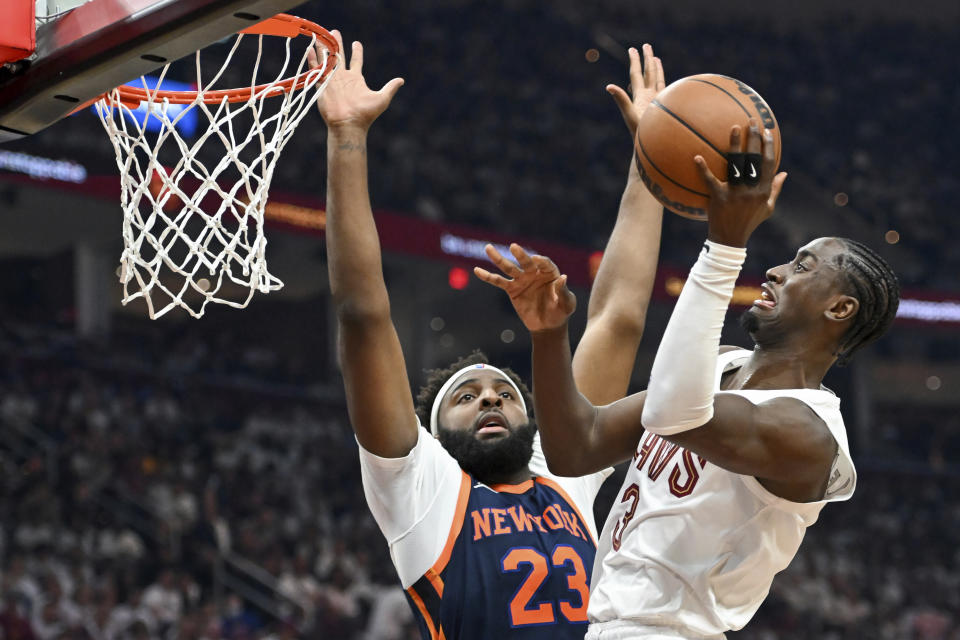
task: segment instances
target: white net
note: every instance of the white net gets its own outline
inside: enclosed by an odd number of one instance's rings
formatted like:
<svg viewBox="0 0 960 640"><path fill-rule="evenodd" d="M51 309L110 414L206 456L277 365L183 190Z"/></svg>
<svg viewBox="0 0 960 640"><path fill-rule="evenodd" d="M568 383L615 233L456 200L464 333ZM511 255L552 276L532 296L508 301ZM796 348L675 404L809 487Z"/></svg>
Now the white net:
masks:
<svg viewBox="0 0 960 640"><path fill-rule="evenodd" d="M338 57L324 48L318 53L318 67L309 70L307 55L317 39L314 35L298 62L291 54L292 38L279 38L286 43L282 68L274 80L258 85L257 75L264 55L264 38L273 36L238 34L221 68L208 82L201 77L200 51L196 55L197 98L185 105L155 98L171 65L164 67L154 89L141 79L149 97L140 106L140 118L115 89L97 103L97 112L113 143L122 180L123 248L118 272L123 288L123 304L143 297L150 317L158 318L178 306L199 319L210 301L243 309L256 291L267 293L284 285L267 270L264 212L277 159L296 128L326 86L328 64L335 67ZM244 38L257 40L256 61L249 85L250 99L229 103L226 96L215 104L204 103L204 94L215 90ZM177 125L193 111L200 117L199 136L190 141ZM304 87L283 92L276 85L286 77L306 73ZM161 162L161 155L173 158L169 170Z"/></svg>

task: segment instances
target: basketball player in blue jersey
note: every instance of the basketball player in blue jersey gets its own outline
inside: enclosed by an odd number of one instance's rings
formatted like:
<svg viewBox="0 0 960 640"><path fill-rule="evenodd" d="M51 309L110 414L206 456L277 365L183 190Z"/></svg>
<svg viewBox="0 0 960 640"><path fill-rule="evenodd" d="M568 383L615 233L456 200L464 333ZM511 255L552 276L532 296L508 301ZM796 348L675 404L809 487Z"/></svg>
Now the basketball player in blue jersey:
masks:
<svg viewBox="0 0 960 640"><path fill-rule="evenodd" d="M580 394L571 370L566 321L576 302L557 269L542 258L521 255L520 268L507 271L512 281L482 270L477 274L493 285L524 291L512 301L532 335L536 409L550 467L573 475L631 459L619 497L604 526L592 579L588 640L723 640L725 631L743 628L763 602L776 573L787 567L826 503L851 498L857 481L837 396L820 384L830 367L881 336L893 322L899 302L899 284L884 259L860 243L842 238L820 238L800 248L791 262L769 269L760 296L744 316L744 325L755 342L753 351L719 346L721 330L750 235L771 214L787 174L776 174L772 136L752 120L746 135L746 162L761 159L759 180L751 184L734 179L755 172L733 173L728 183L716 179L699 156L696 161L710 190L707 241L684 286L658 349L647 390L602 407ZM744 157L739 126L730 135L731 158Z"/></svg>
<svg viewBox="0 0 960 640"><path fill-rule="evenodd" d="M392 558L425 638L489 640L495 638L582 638L586 628L590 574L596 549L592 502L607 473L604 469L575 479L551 476L539 451L530 397L523 382L509 370L495 368L476 355L432 376L414 404L401 348L392 320L367 185L366 146L369 126L387 107L403 81L395 78L378 91L369 90L362 74L363 48L354 42L349 66L343 60L318 105L328 129L327 248L331 291L339 322L339 352L350 418L358 440L365 494L372 512L388 542ZM574 363L578 382L593 401L605 404L626 394L656 269L662 210L643 185L632 165L617 221L592 292L588 324ZM649 47L644 47L645 73L637 51L630 49L633 98L617 87L609 87L628 123L635 121L663 83L662 67Z"/></svg>

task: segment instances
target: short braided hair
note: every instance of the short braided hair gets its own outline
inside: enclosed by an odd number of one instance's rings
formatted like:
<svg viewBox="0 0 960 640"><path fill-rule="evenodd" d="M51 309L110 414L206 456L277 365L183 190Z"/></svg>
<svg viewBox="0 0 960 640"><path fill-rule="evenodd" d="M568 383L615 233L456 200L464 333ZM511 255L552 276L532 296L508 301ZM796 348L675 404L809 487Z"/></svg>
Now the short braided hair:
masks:
<svg viewBox="0 0 960 640"><path fill-rule="evenodd" d="M440 389L449 378L458 371L473 364L490 364L489 359L481 350L477 349L468 355L460 358L444 369L435 369L427 371L427 380L416 396L415 408L421 424L429 429L431 411L435 399ZM498 367L515 383L522 394L530 415L533 405L533 401L530 391L520 376L508 367Z"/></svg>
<svg viewBox="0 0 960 640"><path fill-rule="evenodd" d="M896 275L888 263L877 253L862 243L846 238L835 238L844 246L845 252L837 257L837 267L849 289L848 293L858 300L859 308L850 327L842 338L837 362L839 366L847 365L856 351L877 339L885 333L895 318L900 299L900 286Z"/></svg>

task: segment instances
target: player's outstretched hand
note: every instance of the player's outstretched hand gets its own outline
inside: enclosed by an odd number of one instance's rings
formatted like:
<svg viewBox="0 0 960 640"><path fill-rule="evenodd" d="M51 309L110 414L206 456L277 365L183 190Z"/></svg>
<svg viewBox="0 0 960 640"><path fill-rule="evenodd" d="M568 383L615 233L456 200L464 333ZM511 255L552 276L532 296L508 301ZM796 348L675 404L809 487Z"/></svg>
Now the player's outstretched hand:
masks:
<svg viewBox="0 0 960 640"><path fill-rule="evenodd" d="M557 266L549 258L539 255L530 255L515 243L510 245L510 250L517 261L517 265L501 254L489 243L485 249L487 256L508 278L475 266L474 271L478 278L507 292L518 315L528 330L532 332L562 327L576 307L576 297L566 286L567 276L561 274Z"/></svg>
<svg viewBox="0 0 960 640"><path fill-rule="evenodd" d="M339 45L341 58L339 67L335 70L325 90L318 100L318 108L328 127L354 126L367 129L379 115L385 111L395 95L404 82L403 78L394 78L378 91L373 91L368 87L362 74L363 60L363 45L359 42L353 41L349 65L340 32L335 29L332 33ZM317 66L318 62L317 52L313 50L308 53L308 61L311 67Z"/></svg>
<svg viewBox="0 0 960 640"><path fill-rule="evenodd" d="M787 176L785 172L775 173L776 164L775 147L771 131L762 127L757 119L750 118L745 153L741 142L742 132L739 125L732 127L730 137L730 151L728 155L728 179L725 183L716 178L710 170L702 156L697 155L694 159L708 187L710 198L708 208L708 239L728 246L745 247L749 237L762 222L771 216Z"/></svg>
<svg viewBox="0 0 960 640"><path fill-rule="evenodd" d="M660 58L654 56L653 47L645 43L642 47L643 55L643 61L641 65L640 55L636 48L630 46L628 53L630 62L629 71L629 89L632 93L632 97L622 88L614 84L606 85L607 92L611 94L620 110L632 138L636 137L637 128L641 117L658 92L665 88L665 80L663 68Z"/></svg>

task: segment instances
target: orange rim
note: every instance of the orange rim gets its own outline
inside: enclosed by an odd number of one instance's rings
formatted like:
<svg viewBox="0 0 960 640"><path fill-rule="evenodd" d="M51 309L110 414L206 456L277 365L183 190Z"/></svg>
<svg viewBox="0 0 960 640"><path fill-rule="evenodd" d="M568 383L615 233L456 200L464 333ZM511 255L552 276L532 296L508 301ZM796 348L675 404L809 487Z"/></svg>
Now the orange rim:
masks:
<svg viewBox="0 0 960 640"><path fill-rule="evenodd" d="M239 32L243 34L258 34L292 38L302 35L309 37L316 36L317 41L322 43L333 56L339 54L339 46L334 37L324 28L311 21L287 14L278 14L273 17ZM224 100L231 103L248 101L254 95L261 97L273 97L301 89L305 86L312 69L296 76L274 83L263 84L253 87L209 91L204 93L202 99L206 104L218 104ZM145 101L167 101L172 104L188 104L196 102L199 91L171 91L159 90L153 91L140 87L123 85L117 88L121 103L132 108L138 106ZM323 82L332 70L332 66L327 66L319 81ZM105 94L100 98L105 98L110 94Z"/></svg>

